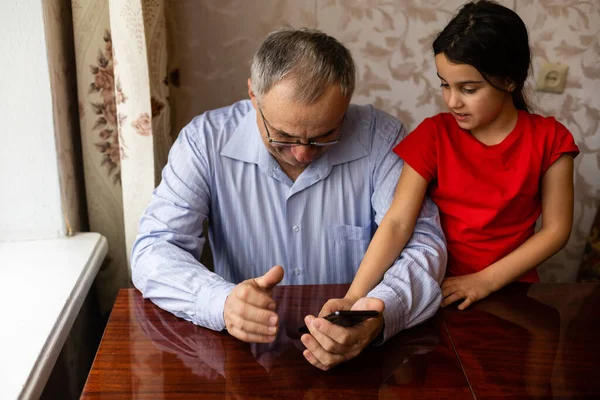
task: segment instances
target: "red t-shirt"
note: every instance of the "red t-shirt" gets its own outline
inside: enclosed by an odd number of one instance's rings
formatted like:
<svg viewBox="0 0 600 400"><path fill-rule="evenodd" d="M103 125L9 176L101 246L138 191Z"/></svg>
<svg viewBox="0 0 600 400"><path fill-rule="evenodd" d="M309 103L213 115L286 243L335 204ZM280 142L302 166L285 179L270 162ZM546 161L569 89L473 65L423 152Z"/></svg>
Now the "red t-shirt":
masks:
<svg viewBox="0 0 600 400"><path fill-rule="evenodd" d="M467 131L460 128L452 115L446 112L426 119L410 134L394 148L394 152L429 182L428 193L439 209L442 226L446 236L449 256L447 273L451 276L469 274L482 270L510 253L533 235L535 223L541 213L540 183L545 172L563 153L580 153L571 134L561 123L554 119L519 111L517 124L511 133L499 144L488 146L480 142ZM526 283L540 280L534 268L518 280Z"/></svg>

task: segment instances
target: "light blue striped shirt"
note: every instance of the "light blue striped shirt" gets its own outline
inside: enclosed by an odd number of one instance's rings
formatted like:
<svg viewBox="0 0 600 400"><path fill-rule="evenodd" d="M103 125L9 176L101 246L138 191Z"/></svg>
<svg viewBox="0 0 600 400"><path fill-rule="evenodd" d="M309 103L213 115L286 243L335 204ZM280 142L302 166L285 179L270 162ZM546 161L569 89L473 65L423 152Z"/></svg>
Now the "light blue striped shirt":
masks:
<svg viewBox="0 0 600 400"><path fill-rule="evenodd" d="M217 330L225 329L223 313L225 300L235 285L244 280L262 275L275 265L283 265L285 273L282 285L351 283L373 233L391 203L403 162L392 151L393 146L407 134L402 124L391 116L370 106L351 105L348 109L339 142L310 164L294 182L288 177L267 150L261 139L255 110L248 100L198 116L183 129L170 151L168 163L162 173L162 180L140 222L138 235L132 251L132 275L134 285L158 306L198 325ZM441 300L440 284L445 274L447 254L436 205L426 199L413 235L399 258L369 295L384 300L385 340L401 330L424 321L435 313ZM209 218L209 237L214 259L214 274L199 262L205 239L202 234L203 222Z"/></svg>

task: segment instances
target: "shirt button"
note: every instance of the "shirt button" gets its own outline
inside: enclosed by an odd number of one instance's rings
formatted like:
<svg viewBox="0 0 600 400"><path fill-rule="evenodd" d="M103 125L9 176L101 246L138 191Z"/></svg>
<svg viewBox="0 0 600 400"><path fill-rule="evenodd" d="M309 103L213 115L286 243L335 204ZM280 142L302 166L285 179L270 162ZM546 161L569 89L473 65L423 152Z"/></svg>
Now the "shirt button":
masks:
<svg viewBox="0 0 600 400"><path fill-rule="evenodd" d="M292 228L294 232L299 232L300 228L299 227L295 225L296 226L292 226L294 227Z"/></svg>
<svg viewBox="0 0 600 400"><path fill-rule="evenodd" d="M301 271L299 268L295 268L297 269L294 269L294 274L296 275L300 275Z"/></svg>

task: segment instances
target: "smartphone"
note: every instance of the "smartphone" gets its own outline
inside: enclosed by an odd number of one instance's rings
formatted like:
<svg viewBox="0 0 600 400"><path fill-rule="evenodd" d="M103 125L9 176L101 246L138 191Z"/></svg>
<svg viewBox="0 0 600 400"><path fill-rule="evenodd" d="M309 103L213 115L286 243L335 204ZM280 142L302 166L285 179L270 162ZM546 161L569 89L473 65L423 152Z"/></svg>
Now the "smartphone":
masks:
<svg viewBox="0 0 600 400"><path fill-rule="evenodd" d="M380 314L378 311L370 310L343 310L339 311L336 311L323 318L337 325L344 327L351 327L356 325L368 319L376 317ZM301 333L309 333L308 327L304 326L297 330Z"/></svg>

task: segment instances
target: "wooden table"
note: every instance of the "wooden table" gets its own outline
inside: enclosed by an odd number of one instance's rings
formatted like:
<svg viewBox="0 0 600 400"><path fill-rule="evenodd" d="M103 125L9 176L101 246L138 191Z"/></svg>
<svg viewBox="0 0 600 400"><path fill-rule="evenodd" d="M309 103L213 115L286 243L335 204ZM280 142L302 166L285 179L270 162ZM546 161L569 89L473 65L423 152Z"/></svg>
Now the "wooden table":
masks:
<svg viewBox="0 0 600 400"><path fill-rule="evenodd" d="M368 398L479 398L508 396L530 398L600 396L600 382L597 378L600 355L600 284L513 284L465 311L449 308L442 310L427 322L401 333L383 345L366 349L360 356L327 372L316 369L304 359L297 329L301 326L303 316L309 313L315 314L326 299L343 295L348 285L280 286L274 292L281 320L277 341L271 344L245 344L223 332L215 332L196 326L158 308L134 289L122 290L119 294L81 398L283 398L287 399Z"/></svg>

